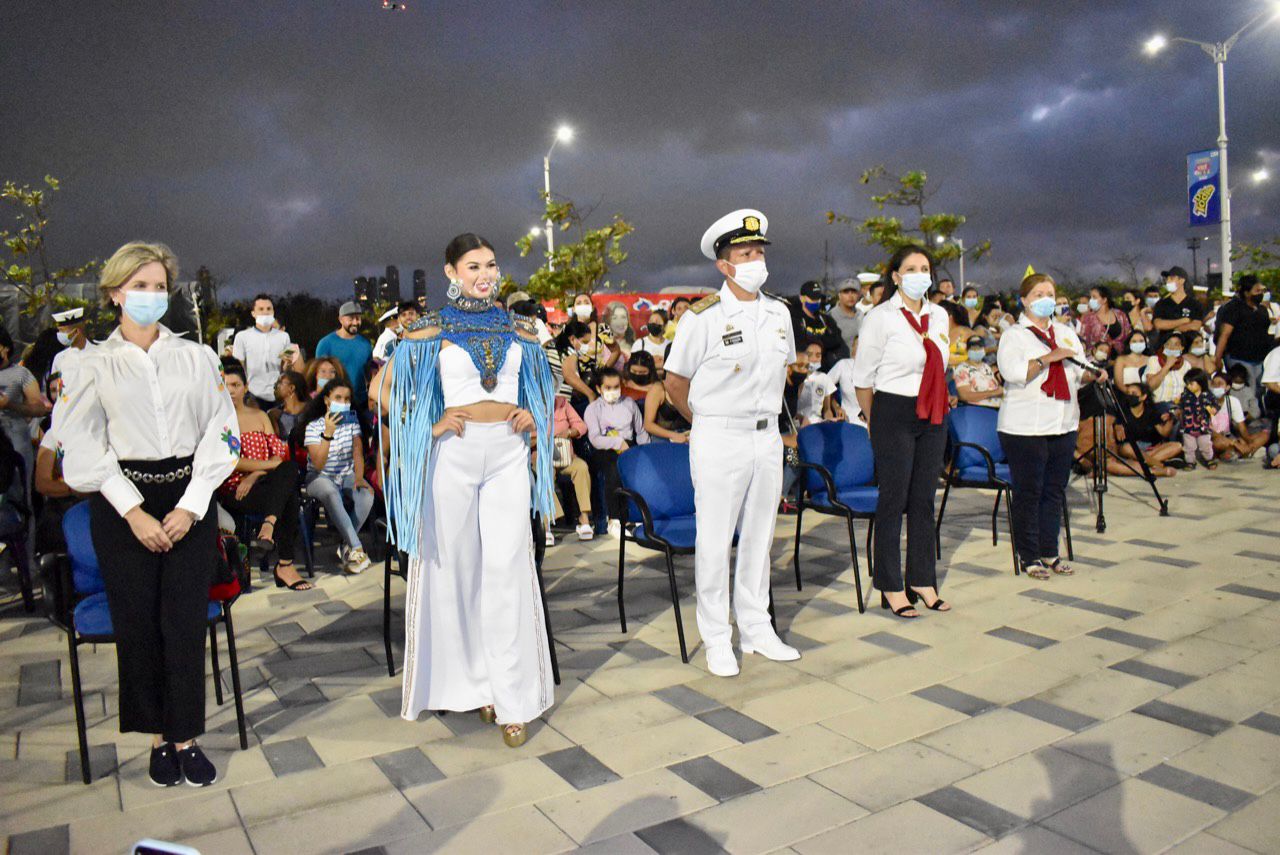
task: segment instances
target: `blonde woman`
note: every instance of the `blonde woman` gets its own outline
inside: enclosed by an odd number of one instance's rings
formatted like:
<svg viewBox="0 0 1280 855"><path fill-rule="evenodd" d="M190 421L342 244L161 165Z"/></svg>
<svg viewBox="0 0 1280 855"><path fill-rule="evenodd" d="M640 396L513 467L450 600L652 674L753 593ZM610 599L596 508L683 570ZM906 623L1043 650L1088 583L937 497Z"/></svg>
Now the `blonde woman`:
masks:
<svg viewBox="0 0 1280 855"><path fill-rule="evenodd" d="M118 249L103 267L100 284L103 303L120 311L119 325L103 344L82 354L66 398L59 434L66 451L63 467L66 484L78 492L95 494L91 500L91 533L106 592L117 647L120 731L153 734L149 777L159 786L212 784L218 774L195 741L206 725L204 659L208 594L217 556L217 515L213 511L212 494L235 468L241 447L237 419L212 350L174 334L161 324L178 271L177 259L164 244L133 242Z"/></svg>

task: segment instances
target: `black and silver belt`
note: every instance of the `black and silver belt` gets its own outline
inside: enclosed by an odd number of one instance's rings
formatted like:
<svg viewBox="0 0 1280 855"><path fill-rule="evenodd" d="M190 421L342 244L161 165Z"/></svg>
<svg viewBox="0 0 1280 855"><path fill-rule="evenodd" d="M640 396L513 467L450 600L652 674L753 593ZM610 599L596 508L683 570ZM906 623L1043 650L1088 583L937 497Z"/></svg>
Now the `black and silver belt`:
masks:
<svg viewBox="0 0 1280 855"><path fill-rule="evenodd" d="M180 468L166 473L141 472L122 465L120 470L124 476L133 482L148 484L173 483L190 476L192 472L192 464L187 464Z"/></svg>

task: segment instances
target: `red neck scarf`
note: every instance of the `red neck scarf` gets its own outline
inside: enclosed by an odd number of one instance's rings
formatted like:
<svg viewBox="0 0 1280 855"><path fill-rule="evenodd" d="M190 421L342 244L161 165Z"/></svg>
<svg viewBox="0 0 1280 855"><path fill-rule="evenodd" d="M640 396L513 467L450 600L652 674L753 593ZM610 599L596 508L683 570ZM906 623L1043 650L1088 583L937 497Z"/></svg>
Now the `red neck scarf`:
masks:
<svg viewBox="0 0 1280 855"><path fill-rule="evenodd" d="M937 345L927 337L929 318L928 313L918 320L905 306L901 310L909 325L922 337L925 354L925 362L920 389L917 397L916 416L922 420L926 419L932 424L941 424L948 410L949 403L945 375L945 363L941 352Z"/></svg>
<svg viewBox="0 0 1280 855"><path fill-rule="evenodd" d="M1042 390L1047 397L1062 401L1069 401L1071 396L1063 361L1059 360L1048 365L1048 374L1042 385ZM1052 350L1058 348L1051 323L1046 332L1032 325L1028 327L1035 336L1044 344Z"/></svg>

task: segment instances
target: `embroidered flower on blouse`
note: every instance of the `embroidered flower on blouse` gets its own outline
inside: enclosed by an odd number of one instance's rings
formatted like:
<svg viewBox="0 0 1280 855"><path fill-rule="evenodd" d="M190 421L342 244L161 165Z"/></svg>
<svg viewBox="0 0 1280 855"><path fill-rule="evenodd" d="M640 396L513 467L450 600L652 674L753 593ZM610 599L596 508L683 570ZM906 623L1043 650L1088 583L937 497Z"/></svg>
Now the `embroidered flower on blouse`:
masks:
<svg viewBox="0 0 1280 855"><path fill-rule="evenodd" d="M229 428L225 427L224 428L221 438L226 444L233 455L240 456L241 450L241 443L240 438L233 433Z"/></svg>

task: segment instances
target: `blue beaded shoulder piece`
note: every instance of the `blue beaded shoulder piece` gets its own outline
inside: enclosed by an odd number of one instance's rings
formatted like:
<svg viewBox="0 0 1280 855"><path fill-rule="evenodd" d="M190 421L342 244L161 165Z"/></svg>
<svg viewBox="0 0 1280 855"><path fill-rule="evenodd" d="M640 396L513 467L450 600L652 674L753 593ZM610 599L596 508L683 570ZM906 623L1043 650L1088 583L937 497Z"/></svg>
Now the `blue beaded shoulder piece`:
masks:
<svg viewBox="0 0 1280 855"><path fill-rule="evenodd" d="M440 337L461 348L467 352L480 375L482 387L488 392L494 389L511 345L516 342L516 333L510 317L506 311L491 304L481 307L469 307L457 300L442 308L434 319L440 330Z"/></svg>

